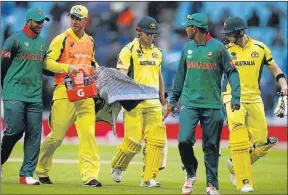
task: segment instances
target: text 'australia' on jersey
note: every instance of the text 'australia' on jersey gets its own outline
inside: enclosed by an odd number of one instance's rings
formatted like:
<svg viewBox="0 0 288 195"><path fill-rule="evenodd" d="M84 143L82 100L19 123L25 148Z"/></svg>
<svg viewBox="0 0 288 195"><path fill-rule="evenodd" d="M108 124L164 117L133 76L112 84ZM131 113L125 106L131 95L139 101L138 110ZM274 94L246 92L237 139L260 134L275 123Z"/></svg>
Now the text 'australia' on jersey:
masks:
<svg viewBox="0 0 288 195"><path fill-rule="evenodd" d="M245 47L243 48L235 44L231 44L227 45L228 51L239 73L240 80L241 86L241 102L245 102L249 103L256 102L262 102L260 88L259 84L263 67L265 65L270 65L274 63L274 61L270 50L264 43L254 40L249 37L249 40ZM226 90L224 86L223 100L225 102L229 101L231 92L231 88L228 83Z"/></svg>

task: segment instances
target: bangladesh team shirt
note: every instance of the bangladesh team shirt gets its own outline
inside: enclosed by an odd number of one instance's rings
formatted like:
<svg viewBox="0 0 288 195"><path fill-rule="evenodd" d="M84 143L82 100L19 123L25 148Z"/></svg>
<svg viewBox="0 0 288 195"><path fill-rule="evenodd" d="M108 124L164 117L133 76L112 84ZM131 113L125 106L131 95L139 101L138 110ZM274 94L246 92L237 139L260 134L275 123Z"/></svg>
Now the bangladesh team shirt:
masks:
<svg viewBox="0 0 288 195"><path fill-rule="evenodd" d="M2 93L3 97L3 100L17 100L27 102L42 102L42 84L43 62L47 49L45 41L42 37L35 34L29 27L25 26L22 30L17 32L13 34L6 40L2 49L1 58L1 80L3 89Z"/></svg>
<svg viewBox="0 0 288 195"><path fill-rule="evenodd" d="M244 48L242 48L235 44L229 44L226 46L231 57L239 73L241 86L241 102L251 103L258 102L262 102L260 88L259 84L263 67L266 65L270 65L274 63L274 61L271 52L267 46L264 43L254 40L250 36L248 42ZM224 103L230 101L231 97L231 87L228 83L227 86L224 86L223 95L222 93Z"/></svg>
<svg viewBox="0 0 288 195"><path fill-rule="evenodd" d="M221 98L221 80L224 73L228 76L230 84L232 82L232 93L233 97L232 102L234 104L240 104L240 85L238 72L232 62L229 54L223 43L213 38L208 34L204 43L199 44L193 40L186 44L183 50L173 85L172 90L172 94L170 99L170 103L174 108L180 97L181 97L181 104L184 106L200 108L204 108L221 109L222 105Z"/></svg>

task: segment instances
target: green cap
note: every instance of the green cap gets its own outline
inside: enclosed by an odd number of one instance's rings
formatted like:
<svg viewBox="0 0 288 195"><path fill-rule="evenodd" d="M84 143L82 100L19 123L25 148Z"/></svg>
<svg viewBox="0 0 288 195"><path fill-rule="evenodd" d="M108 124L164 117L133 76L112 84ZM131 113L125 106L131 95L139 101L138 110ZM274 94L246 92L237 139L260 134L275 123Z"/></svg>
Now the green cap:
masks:
<svg viewBox="0 0 288 195"><path fill-rule="evenodd" d="M153 18L148 16L145 16L141 18L138 22L136 26L136 30L141 31L146 33L150 33L159 34L159 29L157 21Z"/></svg>
<svg viewBox="0 0 288 195"><path fill-rule="evenodd" d="M207 15L205 15L201 13L194 13L196 14L188 15L185 21L181 22L181 26L182 25L186 27L190 26L194 26L200 28L208 29L208 20L206 16Z"/></svg>
<svg viewBox="0 0 288 195"><path fill-rule="evenodd" d="M247 29L247 25L245 21L242 18L238 17L230 17L226 19L224 23L224 28L221 32L222 34L226 34L236 31L240 30Z"/></svg>
<svg viewBox="0 0 288 195"><path fill-rule="evenodd" d="M38 22L43 20L45 19L46 21L50 21L50 18L49 18L44 15L42 10L38 8L30 8L26 13L26 20L30 20L30 19Z"/></svg>

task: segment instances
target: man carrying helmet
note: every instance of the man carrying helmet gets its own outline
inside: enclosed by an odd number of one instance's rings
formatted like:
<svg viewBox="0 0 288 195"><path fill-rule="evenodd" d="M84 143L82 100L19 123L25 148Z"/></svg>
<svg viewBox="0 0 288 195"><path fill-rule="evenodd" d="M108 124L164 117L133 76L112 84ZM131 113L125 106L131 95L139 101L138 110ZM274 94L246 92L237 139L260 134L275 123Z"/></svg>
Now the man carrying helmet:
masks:
<svg viewBox="0 0 288 195"><path fill-rule="evenodd" d="M130 111L124 110L124 138L122 142L118 147L115 155L111 163L111 173L112 179L116 182L120 182L122 178L122 174L126 169L134 156L141 151L141 141L143 137L146 143L145 157L144 159L145 167L141 184L139 185L142 187L160 187L160 183L155 181L158 174L162 155L166 142L166 128L162 121L162 110L161 103L165 103L164 90L164 85L161 72L162 56L162 51L153 44L159 32L159 27L157 22L155 19L148 16L143 16L137 24L136 29L138 34L134 40L122 48L120 52L117 64L117 68L123 73L134 79L137 84L144 84L159 89L160 98L156 99L146 100L138 104L136 108ZM144 130L144 136L142 133Z"/></svg>
<svg viewBox="0 0 288 195"><path fill-rule="evenodd" d="M282 89L281 93L282 93L281 99L284 98L287 104L287 83L284 75L282 71L275 62L269 49L264 43L255 40L248 36L245 31L247 28L246 22L240 17L230 17L224 21L224 29L220 32L225 35L225 37L228 43L226 46L239 73L241 85L241 109L232 113L230 109L231 95L231 89L230 84L226 86L222 95L227 114L227 118L230 132L229 141L230 149L232 156L232 161L230 158L227 163L230 173L230 177L233 185L234 185L242 192L249 192L254 191L252 179L252 169L251 165L260 158L267 154L270 148L275 145L279 140L275 137L267 137L268 135L267 125L264 110L264 106L260 95L259 84L263 65L266 65L268 69L272 72ZM287 105L286 107L283 113L287 113ZM277 106L276 111L281 110Z"/></svg>
<svg viewBox="0 0 288 195"><path fill-rule="evenodd" d="M179 146L178 144L181 159L187 173L187 177L182 189L182 194L190 194L193 190L193 186L196 180L196 175L198 164L193 148L195 141L195 130L199 120L202 130L202 142L206 171L206 193L210 195L215 194L219 194L218 176L219 146L224 117L222 116L221 91L221 79L224 72L228 75L229 81L232 86L232 102L231 107L226 108L232 111L240 109L240 83L238 73L230 58L229 54L223 43L211 37L207 30L208 28L208 21L206 16L200 13L196 13L187 16L187 19L181 23L186 27L187 36L192 40L185 45L182 54L179 64L178 70L176 74L172 89L172 94L170 100L171 110L172 114L176 112L176 104L181 96L181 107L179 121L180 127L178 136Z"/></svg>

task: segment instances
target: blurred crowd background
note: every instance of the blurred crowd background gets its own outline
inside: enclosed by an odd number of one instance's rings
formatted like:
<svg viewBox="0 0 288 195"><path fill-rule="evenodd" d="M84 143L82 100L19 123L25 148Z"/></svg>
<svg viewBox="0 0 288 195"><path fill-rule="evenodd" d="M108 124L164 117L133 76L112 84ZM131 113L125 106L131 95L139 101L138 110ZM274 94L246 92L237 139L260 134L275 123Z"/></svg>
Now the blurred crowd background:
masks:
<svg viewBox="0 0 288 195"><path fill-rule="evenodd" d="M287 2L185 2L162 1L162 2L153 1L149 2L44 2L1 2L1 33L0 38L1 48L6 38L7 38L13 33L22 29L25 24L25 14L27 9L33 7L41 8L45 14L51 18L51 22L45 23L41 34L47 41L48 46L55 36L61 33L70 26L68 14L72 6L78 4L85 5L89 10L89 23L87 26L86 32L95 39L96 45L96 59L101 66L111 67L115 67L117 59L118 53L122 47L133 39L136 35L135 26L136 22L144 15L148 15L153 17L158 21L161 33L157 41L157 45L162 49L164 57L162 72L164 76L166 91L170 92L174 76L178 66L182 48L189 40L184 29L181 25L181 21L185 20L186 16L191 13L200 12L207 14L209 21L209 31L212 36L220 40L223 38L219 31L223 28L224 20L230 16L239 16L245 19L248 24L248 28L247 33L253 38L263 42L269 47L276 62L284 72L287 78ZM263 70L260 86L267 116L272 116L278 99L276 92L280 89L273 76L266 67ZM50 110L50 103L52 98L53 86L53 78L44 76L43 89L43 97L45 110Z"/></svg>

